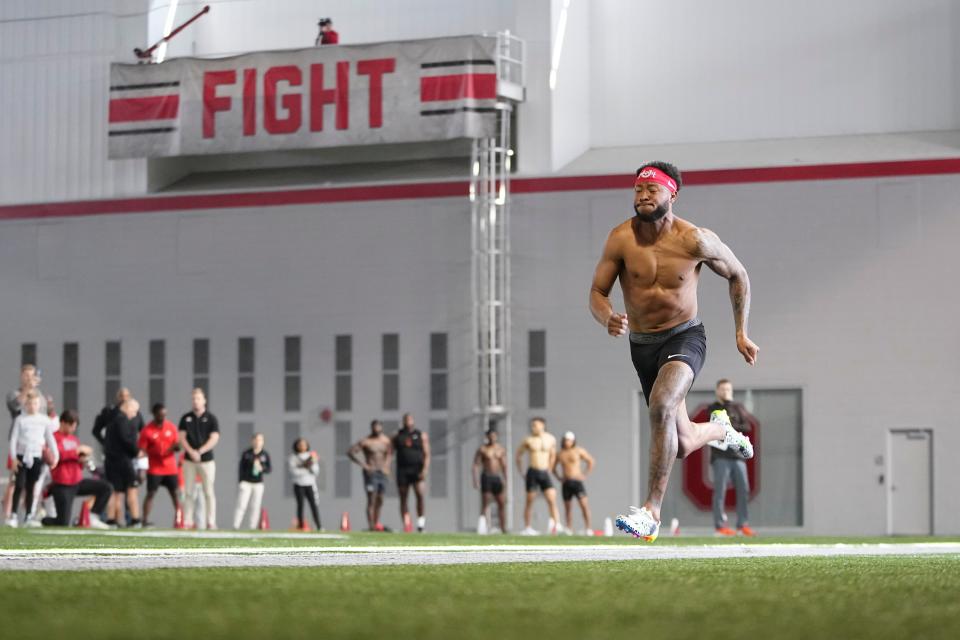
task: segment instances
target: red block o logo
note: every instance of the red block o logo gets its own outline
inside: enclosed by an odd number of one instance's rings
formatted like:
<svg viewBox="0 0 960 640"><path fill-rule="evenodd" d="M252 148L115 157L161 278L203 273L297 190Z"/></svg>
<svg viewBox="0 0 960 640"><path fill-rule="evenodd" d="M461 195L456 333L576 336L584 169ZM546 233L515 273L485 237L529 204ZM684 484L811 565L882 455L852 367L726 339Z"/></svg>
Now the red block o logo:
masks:
<svg viewBox="0 0 960 640"><path fill-rule="evenodd" d="M703 447L683 460L683 492L696 507L703 511L712 511L713 485L709 478L709 457L706 453L709 447ZM753 430L748 434L754 447L755 456L746 461L749 489L749 499L753 499L760 491L759 475L760 423L753 415L747 413L747 421ZM729 481L724 502L726 507L736 507L736 496L733 482ZM691 422L706 422L709 418L706 405L702 405L691 417Z"/></svg>

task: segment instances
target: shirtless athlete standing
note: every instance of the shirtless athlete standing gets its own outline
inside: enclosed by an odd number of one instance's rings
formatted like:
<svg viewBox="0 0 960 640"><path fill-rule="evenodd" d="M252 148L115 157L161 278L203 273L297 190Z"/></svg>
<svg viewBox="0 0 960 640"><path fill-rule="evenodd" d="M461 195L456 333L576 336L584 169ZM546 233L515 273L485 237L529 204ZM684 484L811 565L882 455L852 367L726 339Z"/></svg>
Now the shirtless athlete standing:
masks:
<svg viewBox="0 0 960 640"><path fill-rule="evenodd" d="M507 533L506 518L507 476L508 467L506 450L498 441L498 432L491 427L485 434L486 441L476 452L473 465L473 488L481 490L481 515L490 520L488 510L491 502L496 501L499 515L500 529L503 533Z"/></svg>
<svg viewBox="0 0 960 640"><path fill-rule="evenodd" d="M714 440L717 447L735 451L745 459L753 456L753 448L748 438L734 429L723 411L714 412L709 423L691 423L686 410L685 397L704 362L706 347L705 331L697 315L697 286L702 264L729 281L737 348L749 365L755 364L759 348L746 335L750 301L750 287L747 272L731 250L713 233L674 216L672 209L682 183L679 169L667 162L651 162L637 170L634 198L635 216L611 230L595 273L590 294L591 315L615 338L629 333L630 352L650 412L651 444L648 495L642 507L617 517L617 528L652 543L659 533L661 505L675 458L684 458ZM615 313L609 298L610 290L619 278L627 313Z"/></svg>
<svg viewBox="0 0 960 640"><path fill-rule="evenodd" d="M564 434L561 445L553 471L561 482L562 497L564 502L567 533L573 533L573 508L572 502L575 497L580 506L584 522L584 535L592 535L591 514L584 482L595 466L595 460L587 450L577 444L576 437L573 432L569 431ZM562 475L556 472L558 468L562 470ZM585 463L587 470L582 469Z"/></svg>
<svg viewBox="0 0 960 640"><path fill-rule="evenodd" d="M384 435L382 423L378 420L373 420L371 424L371 433L365 438L353 445L347 453L348 457L362 468L365 489L367 496L367 516L369 529L379 531L385 530L379 519L383 501L383 495L387 486L387 481L393 449L390 438ZM362 452L364 459L359 458Z"/></svg>
<svg viewBox="0 0 960 640"><path fill-rule="evenodd" d="M543 492L553 524L551 533L562 531L556 503L556 492L549 475L556 462L556 438L546 431L546 424L543 418L536 417L530 420L530 435L523 440L516 453L516 464L521 475L525 477L526 487L526 501L524 515L525 528L522 535L536 535L537 531L532 528L531 524L534 500L539 489ZM523 455L529 452L529 465L525 472L523 466Z"/></svg>

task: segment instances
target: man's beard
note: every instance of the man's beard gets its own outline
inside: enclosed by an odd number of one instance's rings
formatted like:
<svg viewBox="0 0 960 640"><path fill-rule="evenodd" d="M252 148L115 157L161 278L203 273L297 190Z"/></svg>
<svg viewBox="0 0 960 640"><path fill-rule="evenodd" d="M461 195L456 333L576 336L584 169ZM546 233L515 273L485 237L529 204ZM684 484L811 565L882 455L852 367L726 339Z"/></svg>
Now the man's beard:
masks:
<svg viewBox="0 0 960 640"><path fill-rule="evenodd" d="M636 204L634 207L636 216L641 222L652 223L659 221L662 218L669 212L669 202L664 202L656 207L651 213L641 213L640 209Z"/></svg>

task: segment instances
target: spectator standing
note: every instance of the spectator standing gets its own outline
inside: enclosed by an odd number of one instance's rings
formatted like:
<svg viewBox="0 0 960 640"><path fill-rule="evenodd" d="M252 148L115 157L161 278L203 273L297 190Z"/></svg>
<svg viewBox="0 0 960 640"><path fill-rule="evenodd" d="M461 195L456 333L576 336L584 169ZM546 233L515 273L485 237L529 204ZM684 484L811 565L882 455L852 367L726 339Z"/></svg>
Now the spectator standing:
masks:
<svg viewBox="0 0 960 640"><path fill-rule="evenodd" d="M333 29L333 22L331 18L321 18L318 22L319 32L315 42L315 46L334 45L339 43L339 37L338 32Z"/></svg>
<svg viewBox="0 0 960 640"><path fill-rule="evenodd" d="M251 446L241 456L239 467L239 483L237 504L235 510L233 524L233 529L239 529L245 513L249 509L248 529L254 529L258 527L264 487L264 475L272 471L272 466L269 454L264 448L265 440L263 434L257 433L252 437Z"/></svg>
<svg viewBox="0 0 960 640"><path fill-rule="evenodd" d="M307 525L304 517L303 505L305 501L309 504L317 531L321 529L316 478L319 473L319 458L316 452L311 450L308 441L303 438L298 438L293 445L293 451L288 460L288 465L292 478L297 507L297 520L299 529L306 529Z"/></svg>
<svg viewBox="0 0 960 640"><path fill-rule="evenodd" d="M121 404L106 428L104 437L105 475L114 492L108 512L110 524L117 524L124 520L124 502L129 516L129 526L140 526L138 489L139 481L136 465L136 459L139 453L138 441L143 422L139 402L130 397Z"/></svg>
<svg viewBox="0 0 960 640"><path fill-rule="evenodd" d="M481 516L492 523L490 515L490 504L495 501L498 507L501 532L507 533L506 516L506 498L509 493L507 484L508 480L509 470L505 447L498 443L498 432L492 425L485 433L485 442L476 451L472 468L473 486L481 491Z"/></svg>
<svg viewBox="0 0 960 640"><path fill-rule="evenodd" d="M48 447L52 459L51 466L55 467L58 460L58 448L52 432L49 417L39 411L41 398L35 389L26 395L23 413L15 417L10 439L10 451L14 457L13 469L16 473L15 486L12 505L18 505L22 494L24 498L25 511L24 526L40 526L39 522L34 521L32 512L34 492L43 466L42 458L44 445ZM18 509L14 509L5 523L9 526L17 526L17 513Z"/></svg>
<svg viewBox="0 0 960 640"><path fill-rule="evenodd" d="M711 464L714 488L712 506L715 531L718 536L733 536L738 533L751 538L757 534L748 524L749 483L746 462L736 452L713 447L711 451ZM716 411L726 411L733 428L742 433L751 433L750 414L742 404L733 400L733 385L729 379L720 379L715 387L716 401L707 407L705 415L710 416ZM732 475L736 496L737 530L730 529L725 520L724 505L728 481Z"/></svg>
<svg viewBox="0 0 960 640"><path fill-rule="evenodd" d="M152 408L153 419L140 432L137 445L139 449L146 457L148 462L146 479L147 491L143 506L143 518L144 526L148 526L154 498L160 487L164 487L170 495L175 513L180 509L179 493L179 470L176 455L180 448L178 427L167 419L167 411L163 403L155 403Z"/></svg>
<svg viewBox="0 0 960 640"><path fill-rule="evenodd" d="M386 527L380 522L380 515L383 503L383 496L386 491L391 459L393 453L392 442L383 432L383 424L376 419L371 422L371 430L369 435L352 446L347 453L349 459L363 468L363 478L367 499L366 512L369 531L385 531Z"/></svg>
<svg viewBox="0 0 960 640"><path fill-rule="evenodd" d="M36 391L39 395L39 412L46 414L45 395L38 389L41 381L40 372L34 364L26 364L21 367L19 388L7 394L6 401L11 420L11 426L8 432L8 441L12 433L13 422L23 411L26 395L32 391ZM13 508L13 496L16 484L16 471L13 470L14 452L9 451L7 461L7 470L10 471L9 481L4 494L3 501L4 520L9 520L12 513L17 510Z"/></svg>
<svg viewBox="0 0 960 640"><path fill-rule="evenodd" d="M204 391L200 388L195 388L192 393L192 410L182 417L179 424L180 442L185 451L184 470L185 490L184 527L194 528L194 517L195 503L193 496L197 478L199 476L204 496L204 507L207 529L216 529L216 510L215 483L216 466L213 451L219 441L220 433L217 418L207 410L207 403Z"/></svg>
<svg viewBox="0 0 960 640"><path fill-rule="evenodd" d="M571 430L564 434L561 444L561 450L557 455L553 470L555 475L561 483L561 492L565 507L566 533L571 535L573 531L573 507L572 502L575 497L580 506L584 522L583 535L592 535L591 514L584 482L595 466L595 460L587 450L577 444L576 437ZM562 475L556 472L558 468L562 470Z"/></svg>
<svg viewBox="0 0 960 640"><path fill-rule="evenodd" d="M425 508L426 478L428 474L431 458L429 436L416 428L413 414L407 413L402 416L402 427L395 435L392 442L397 462L397 475L396 479L399 493L401 517L405 530L409 529L410 519L408 505L409 489L413 487L416 501L417 519L417 530L422 533L426 527Z"/></svg>
<svg viewBox="0 0 960 640"><path fill-rule="evenodd" d="M114 404L104 407L95 419L92 428L92 434L96 441L103 447L105 442L107 428L117 417L121 412L120 406L132 397L130 390L126 387L122 387L116 391Z"/></svg>
<svg viewBox="0 0 960 640"><path fill-rule="evenodd" d="M56 516L42 519L42 524L46 526L70 526L71 520L73 499L78 496L94 496L95 500L90 516L90 527L97 529L110 529L109 525L103 522L101 517L109 502L112 493L110 485L103 480L83 477L84 468L90 461L93 453L91 447L81 444L75 434L78 426L78 417L75 411L67 410L62 413L59 419L59 428L53 435L60 460L52 472L52 484L50 490L56 509Z"/></svg>

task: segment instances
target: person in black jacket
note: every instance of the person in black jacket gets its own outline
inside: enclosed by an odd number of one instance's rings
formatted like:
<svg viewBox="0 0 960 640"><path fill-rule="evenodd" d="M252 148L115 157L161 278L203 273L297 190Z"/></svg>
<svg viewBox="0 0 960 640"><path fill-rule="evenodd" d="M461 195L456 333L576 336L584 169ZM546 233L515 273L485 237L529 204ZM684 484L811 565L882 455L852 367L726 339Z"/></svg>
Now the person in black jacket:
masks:
<svg viewBox="0 0 960 640"><path fill-rule="evenodd" d="M139 404L134 398L130 397L119 405L116 412L104 430L103 443L106 479L113 488L113 494L108 511L109 517L108 524L115 524L121 520L125 497L131 526L139 526L138 476L135 466L135 460L139 452L138 443L139 433L144 424Z"/></svg>
<svg viewBox="0 0 960 640"><path fill-rule="evenodd" d="M249 509L248 529L258 529L264 486L263 482L264 476L272 471L271 460L269 454L264 448L264 436L260 433L256 433L251 440L251 447L242 453L239 465L239 483L237 504L234 512L233 529L239 529L245 512Z"/></svg>

